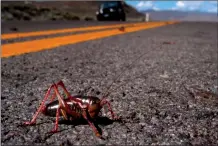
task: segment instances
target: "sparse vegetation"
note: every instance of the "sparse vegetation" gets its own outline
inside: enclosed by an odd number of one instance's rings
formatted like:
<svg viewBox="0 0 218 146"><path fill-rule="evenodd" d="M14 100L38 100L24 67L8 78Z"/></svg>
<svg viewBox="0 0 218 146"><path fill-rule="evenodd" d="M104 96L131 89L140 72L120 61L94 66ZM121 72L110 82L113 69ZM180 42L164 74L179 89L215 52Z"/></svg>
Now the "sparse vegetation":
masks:
<svg viewBox="0 0 218 146"><path fill-rule="evenodd" d="M72 15L72 14L68 12L64 14L63 17L64 19L69 20L79 20L81 19L77 16Z"/></svg>
<svg viewBox="0 0 218 146"><path fill-rule="evenodd" d="M84 20L88 21L92 21L95 20L91 17L85 17Z"/></svg>
<svg viewBox="0 0 218 146"><path fill-rule="evenodd" d="M80 20L91 21L96 20L95 17L95 13L100 3L100 1L83 1L79 2L77 1L73 1L67 2L68 1L59 2L61 1L54 2L50 2L46 1L42 2L31 2L27 3L19 1L20 2L13 1L15 2L9 1L5 1L3 2L2 3L2 14L1 19L5 21L10 20L24 20L28 21L33 20ZM124 8L126 12L127 16L127 21L133 19L140 21L143 16L144 15L140 13L130 6L126 4L124 4Z"/></svg>

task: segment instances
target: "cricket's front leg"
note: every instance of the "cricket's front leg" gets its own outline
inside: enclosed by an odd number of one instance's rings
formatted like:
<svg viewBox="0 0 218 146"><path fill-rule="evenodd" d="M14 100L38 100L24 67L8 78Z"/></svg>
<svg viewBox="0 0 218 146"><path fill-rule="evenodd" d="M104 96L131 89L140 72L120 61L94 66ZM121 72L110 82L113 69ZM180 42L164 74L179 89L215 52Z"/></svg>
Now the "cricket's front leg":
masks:
<svg viewBox="0 0 218 146"><path fill-rule="evenodd" d="M106 100L104 100L106 99L102 100L100 104L101 104L102 108L106 103L108 105L108 109L110 112L113 120L120 120L120 117L116 116L115 115L111 107L110 103Z"/></svg>
<svg viewBox="0 0 218 146"><path fill-rule="evenodd" d="M82 116L83 114L84 119L86 119L91 128L92 128L94 132L97 137L102 138L102 135L101 135L96 127L93 122L89 119L87 115L87 111L83 111Z"/></svg>

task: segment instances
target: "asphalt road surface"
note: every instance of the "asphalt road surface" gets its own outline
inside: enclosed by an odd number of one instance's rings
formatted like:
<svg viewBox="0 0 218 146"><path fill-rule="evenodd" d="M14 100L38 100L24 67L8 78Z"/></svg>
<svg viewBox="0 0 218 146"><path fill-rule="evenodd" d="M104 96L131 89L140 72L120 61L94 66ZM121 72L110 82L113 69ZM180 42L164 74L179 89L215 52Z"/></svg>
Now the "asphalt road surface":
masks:
<svg viewBox="0 0 218 146"><path fill-rule="evenodd" d="M1 92L1 139L2 145L22 145L26 144L33 145L99 145L103 144L108 145L116 144L129 145L148 145L152 144L159 145L174 145L183 144L188 145L201 144L218 145L218 118L217 81L218 77L217 72L217 23L199 23L195 22L189 23L184 23L177 24L121 35L60 47L50 50L6 58L2 58L1 69ZM52 83L62 80L71 94L86 94L89 90L91 95L101 97L105 90L111 83L122 71L123 73L113 85L113 89L115 89L107 99L111 102L112 108L117 115L122 117L122 122L114 122L104 118L99 119L99 126L103 133L104 140L97 138L88 124L84 123L60 124L59 127L60 132L52 135L45 134L53 129L54 123L54 119L41 115L37 121L37 125L24 127L18 125L30 120L41 102L47 90ZM111 118L105 107L104 111L107 117ZM133 65L129 66L136 58L140 58Z"/></svg>
<svg viewBox="0 0 218 146"><path fill-rule="evenodd" d="M23 32L38 31L47 30L60 29L65 28L63 29L69 28L80 27L95 26L104 25L117 24L121 24L134 23L131 21L127 22L107 21L108 22L100 21L62 21L29 21L31 22L25 21L6 21L8 22L3 22L1 23L2 25L1 29L2 33L6 34L7 33L11 33L15 31L18 32ZM16 29L16 30L14 29L15 27Z"/></svg>

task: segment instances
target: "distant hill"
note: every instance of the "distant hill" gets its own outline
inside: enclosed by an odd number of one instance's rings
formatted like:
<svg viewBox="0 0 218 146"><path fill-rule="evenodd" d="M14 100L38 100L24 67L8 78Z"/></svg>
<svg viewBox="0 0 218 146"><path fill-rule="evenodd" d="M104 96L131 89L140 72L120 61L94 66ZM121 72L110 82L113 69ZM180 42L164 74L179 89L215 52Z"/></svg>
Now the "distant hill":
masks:
<svg viewBox="0 0 218 146"><path fill-rule="evenodd" d="M157 11L151 10L147 10L145 11L141 11L141 13L148 13L150 14L150 18L155 21L171 20L188 21L203 21L214 22L218 22L218 17L216 13L197 12L191 12L175 11Z"/></svg>
<svg viewBox="0 0 218 146"><path fill-rule="evenodd" d="M3 1L1 2L2 8L1 7L2 13L1 19L5 20L94 20L96 19L95 14L101 2L102 1L44 1L40 0L42 1L30 1L32 2L24 1ZM127 21L130 20L140 20L140 21L144 18L144 14L141 13L132 7L128 5L124 2L124 8L126 12L127 17Z"/></svg>

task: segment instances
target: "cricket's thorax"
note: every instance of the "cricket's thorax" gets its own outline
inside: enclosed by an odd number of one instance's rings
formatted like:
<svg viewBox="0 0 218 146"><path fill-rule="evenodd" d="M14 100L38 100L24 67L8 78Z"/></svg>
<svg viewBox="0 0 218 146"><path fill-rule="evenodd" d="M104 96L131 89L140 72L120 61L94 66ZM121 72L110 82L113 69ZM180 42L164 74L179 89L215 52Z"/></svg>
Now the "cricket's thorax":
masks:
<svg viewBox="0 0 218 146"><path fill-rule="evenodd" d="M77 98L76 99L81 101L83 105L84 103L84 105L87 104L92 105L100 102L100 99L96 97L92 96L87 96L75 95L77 96L73 96L73 98Z"/></svg>
<svg viewBox="0 0 218 146"><path fill-rule="evenodd" d="M67 104L70 110L76 112L78 116L80 116L82 112L81 106L83 107L87 107L85 106L89 105L89 113L91 114L90 116L92 117L97 115L99 111L97 110L95 110L99 108L100 99L96 97L84 96L77 95L72 97L76 99L76 100L82 102L80 103L79 103L75 101L68 99L64 99L64 100ZM56 112L59 106L59 104L58 100L56 100L46 105L46 107L43 111L43 113L47 116L55 117L56 116ZM67 113L68 118L73 116ZM61 112L60 115L61 116L62 116Z"/></svg>

